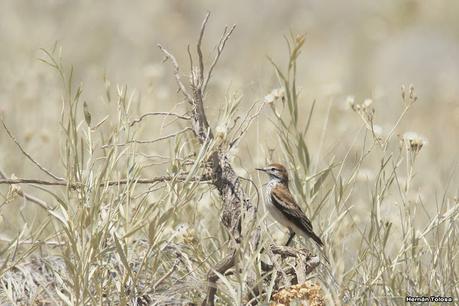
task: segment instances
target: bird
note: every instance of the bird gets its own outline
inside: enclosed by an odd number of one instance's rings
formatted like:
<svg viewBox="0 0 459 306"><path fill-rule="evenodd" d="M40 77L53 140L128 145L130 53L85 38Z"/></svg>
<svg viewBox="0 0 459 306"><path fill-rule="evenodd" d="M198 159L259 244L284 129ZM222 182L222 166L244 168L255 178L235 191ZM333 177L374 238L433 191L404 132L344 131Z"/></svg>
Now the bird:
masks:
<svg viewBox="0 0 459 306"><path fill-rule="evenodd" d="M318 235L314 233L312 224L295 200L289 189L289 178L287 170L282 164L276 163L272 163L265 167L261 168L256 168L256 170L266 173L269 177L269 181L265 187L265 200L267 208L272 217L279 223L289 229L290 236L286 244L288 246L296 234L305 238L306 239L311 238L320 248L324 246L324 244Z"/></svg>

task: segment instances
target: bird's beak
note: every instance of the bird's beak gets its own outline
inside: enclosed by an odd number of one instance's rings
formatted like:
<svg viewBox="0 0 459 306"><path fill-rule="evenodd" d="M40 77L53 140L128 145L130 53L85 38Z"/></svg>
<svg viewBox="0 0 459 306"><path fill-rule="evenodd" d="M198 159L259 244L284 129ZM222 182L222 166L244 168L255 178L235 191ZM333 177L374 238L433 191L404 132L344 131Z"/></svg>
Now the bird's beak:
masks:
<svg viewBox="0 0 459 306"><path fill-rule="evenodd" d="M263 168L254 168L259 171L265 172L267 171Z"/></svg>

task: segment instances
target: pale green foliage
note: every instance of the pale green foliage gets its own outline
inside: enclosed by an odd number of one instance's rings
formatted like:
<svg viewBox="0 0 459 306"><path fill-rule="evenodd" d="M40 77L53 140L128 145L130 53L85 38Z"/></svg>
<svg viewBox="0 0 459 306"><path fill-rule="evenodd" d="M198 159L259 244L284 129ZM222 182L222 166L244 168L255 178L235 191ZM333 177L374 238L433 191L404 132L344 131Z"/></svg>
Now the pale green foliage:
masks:
<svg viewBox="0 0 459 306"><path fill-rule="evenodd" d="M240 95L229 95L221 107L215 139L200 146L188 129L163 141L167 155L158 159L163 162L154 164L138 147L158 140L141 142L137 138L142 128L142 122L135 122L137 101L125 86L113 88L107 80L104 106L107 117L97 123L89 102L82 101L83 88L74 84L72 68L67 70L63 64L59 50L46 51L43 60L57 71L63 87L60 137L62 165L68 186L54 189L36 186L48 194L49 209L44 220L34 220L36 231L25 238L25 230L1 251L1 301L30 304L45 299L57 304L79 305L120 304L141 305L144 301L157 303L200 302L206 293L206 276L210 268L228 253L228 233L218 220L222 202L218 194L205 182L196 182L197 178L205 177L205 165L210 154L216 148L234 149L259 115L262 106L270 105L272 112L270 117L278 132L278 145L271 158L288 165L292 180L291 187L306 214L310 216L318 233L322 234L335 280L324 275L318 275L325 290L333 291L335 281L353 304L403 304L404 295L440 294L458 296L458 227L459 209L445 187L434 212L425 208L422 198L414 196L410 182L415 179L416 157L423 152L410 142L401 142L394 135L395 129L414 103L407 103L406 99L414 97L414 89L403 93L404 107L391 132L383 140L375 132L373 120L377 115L369 105L353 106L354 110L364 124L354 143L346 144L348 153L344 155L319 156L315 163L307 140L315 103L302 100L296 84L297 60L304 43L304 36L292 36L288 40L289 60L285 70L273 63L282 90L271 100L243 112ZM274 241L262 225L266 221L261 218L243 223L245 234L237 252L238 264L228 275L219 275L218 304L241 304L252 289L247 284L253 284L268 291L261 299L267 303L275 285L262 279L259 252ZM357 180L364 164L373 171L376 179L367 182L364 203L356 203ZM167 175L169 179L148 184L138 184L152 164L159 165L155 175ZM253 181L243 180L244 188L253 205L261 205L261 196ZM262 229L260 243L255 251L249 242L250 234L258 227ZM48 278L37 278L36 268L27 265L29 257L34 259ZM272 256L271 260L284 267L289 263ZM300 112L302 103L309 103L307 115ZM427 222L415 222L423 214ZM32 241L30 245L20 245L24 239ZM174 126L183 128L184 124L174 122ZM108 183L123 180L122 184ZM158 135L152 130L152 139ZM20 287L21 282L30 287ZM57 246L45 242L54 241Z"/></svg>
<svg viewBox="0 0 459 306"><path fill-rule="evenodd" d="M296 88L296 60L304 41L302 36L292 37L289 41L290 60L285 74L276 64L273 64L285 90L285 102L271 105L276 121L283 158L290 166L294 190L303 203L307 203L303 208L321 228L320 232L324 232L326 248L332 261L332 269L346 297L356 304L403 304L406 295L416 296L433 295L459 296L458 281L459 260L453 260L459 253L457 228L459 216L459 207L456 200L449 196L448 185L439 193L443 193L433 212L426 206L421 196L411 189L411 183L414 178L417 157L426 141L408 137L396 138L394 132L410 108L415 106L417 99L412 86L407 90L402 86L402 111L386 137L382 138L375 133L374 120L377 114L368 101L359 105L353 104L352 108L362 119L363 131L359 136L363 140L347 145L350 150L361 152L351 160L349 154L343 157L333 156L328 160L320 161L330 166L317 171L318 165L312 164L306 140L307 133L315 102L311 102L310 113L303 119L303 126L299 126L298 113L299 98ZM358 175L365 163L375 174L375 179L366 187L368 196L359 208L354 202ZM416 222L419 218L427 219L427 223ZM349 245L358 246L350 249Z"/></svg>

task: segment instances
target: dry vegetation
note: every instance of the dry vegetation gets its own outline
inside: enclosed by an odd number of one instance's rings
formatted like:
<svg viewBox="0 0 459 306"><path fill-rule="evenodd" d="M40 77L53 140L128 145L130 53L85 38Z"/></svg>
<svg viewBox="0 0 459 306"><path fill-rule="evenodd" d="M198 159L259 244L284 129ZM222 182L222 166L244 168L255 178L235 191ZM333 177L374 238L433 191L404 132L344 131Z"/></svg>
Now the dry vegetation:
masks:
<svg viewBox="0 0 459 306"><path fill-rule="evenodd" d="M457 169L458 88L448 83L438 92L399 82L400 94L376 94L368 99L361 98L365 91L349 83L349 91L332 82L321 84L318 80L334 73L325 66L314 72L304 72L308 62L314 62L307 36L288 32L283 43L280 32L272 52L268 43L262 48L253 42L254 62L244 60L244 27L222 27L207 16L199 27L200 12L187 25L191 29L176 41L166 34L158 36L158 52L153 50L150 37L148 50L134 49L120 56L128 62L138 53L154 53L154 64L144 65L146 84L135 90L111 80L111 73L100 73L97 86L80 82L92 78L68 63L67 50L59 43L41 50L28 72L42 75L30 83L0 87L2 130L0 134L0 206L2 232L0 246L0 302L7 305L327 305L402 305L407 295L459 297L459 210ZM292 247L283 247L287 231L275 225L265 213L261 189L264 180L253 169L272 161L282 162L289 167L292 191L324 241L328 262L318 263L315 247L297 237ZM431 15L417 1L409 1L403 6L389 6L379 12L388 18L386 28L409 27L406 23L448 22L447 9L440 6L444 19ZM171 4L144 5L144 16L165 10L172 19L183 13L183 2L171 0ZM301 24L303 11L326 17L322 9L295 4L299 18L290 10L284 11L294 24ZM435 69L427 67L421 71L435 79ZM126 82L136 82L140 77L128 77L132 70L126 69ZM23 6L3 4L13 14ZM256 63L265 66L260 72L249 71ZM411 130L418 125L428 140ZM320 32L318 21L309 27ZM173 23L182 31L180 18ZM312 39L311 49L317 48L317 40ZM426 98L437 98L435 107ZM226 7L214 7L216 15ZM276 18L263 11L259 16ZM94 14L99 17L103 9L99 7ZM116 3L110 10L124 8ZM417 49L408 56L416 59ZM411 14L415 8L418 22ZM353 75L356 83L363 77ZM355 98L346 93L355 90ZM104 64L96 59L98 69ZM455 79L451 72L445 79ZM60 7L62 14L70 8Z"/></svg>

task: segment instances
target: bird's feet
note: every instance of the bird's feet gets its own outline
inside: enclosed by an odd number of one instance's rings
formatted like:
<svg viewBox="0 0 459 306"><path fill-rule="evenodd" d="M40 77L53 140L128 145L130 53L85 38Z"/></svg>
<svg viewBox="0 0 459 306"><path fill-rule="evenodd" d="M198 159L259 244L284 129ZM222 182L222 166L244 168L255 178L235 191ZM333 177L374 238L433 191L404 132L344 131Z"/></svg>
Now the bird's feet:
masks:
<svg viewBox="0 0 459 306"><path fill-rule="evenodd" d="M286 244L285 245L285 246L289 246L295 235L295 232L292 231L291 233L290 231L290 235L288 240Z"/></svg>

